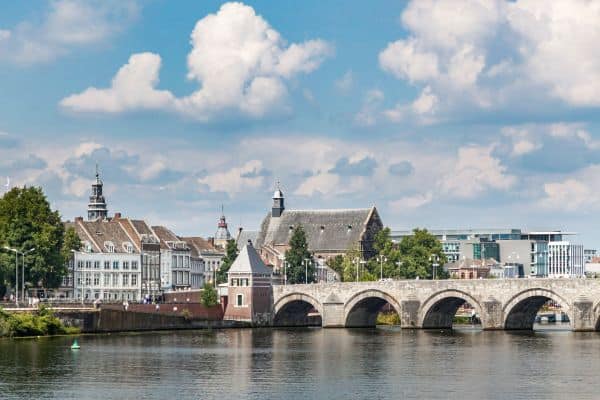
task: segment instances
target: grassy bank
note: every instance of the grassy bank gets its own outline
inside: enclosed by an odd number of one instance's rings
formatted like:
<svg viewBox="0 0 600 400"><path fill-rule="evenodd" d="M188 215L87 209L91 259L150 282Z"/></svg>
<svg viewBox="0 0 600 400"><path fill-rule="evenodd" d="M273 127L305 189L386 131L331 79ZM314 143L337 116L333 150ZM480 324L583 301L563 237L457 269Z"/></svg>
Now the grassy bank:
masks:
<svg viewBox="0 0 600 400"><path fill-rule="evenodd" d="M376 324L379 325L400 325L400 319L397 313L393 312L382 312L378 314Z"/></svg>
<svg viewBox="0 0 600 400"><path fill-rule="evenodd" d="M10 313L0 308L0 337L17 337L54 335L79 333L79 328L68 327L64 326L60 320L48 309L44 307L40 307L36 312L26 313Z"/></svg>

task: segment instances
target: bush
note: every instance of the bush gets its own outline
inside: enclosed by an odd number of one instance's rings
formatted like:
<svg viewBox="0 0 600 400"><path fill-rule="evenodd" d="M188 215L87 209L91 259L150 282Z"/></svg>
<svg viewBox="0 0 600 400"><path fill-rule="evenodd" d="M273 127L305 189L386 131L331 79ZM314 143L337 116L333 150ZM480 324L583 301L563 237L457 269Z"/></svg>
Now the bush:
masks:
<svg viewBox="0 0 600 400"><path fill-rule="evenodd" d="M379 325L400 325L400 319L399 315L395 312L382 312L378 314L376 324Z"/></svg>
<svg viewBox="0 0 600 400"><path fill-rule="evenodd" d="M205 283L202 290L201 299L201 303L206 307L213 307L219 304L218 294L214 287L209 283Z"/></svg>
<svg viewBox="0 0 600 400"><path fill-rule="evenodd" d="M0 336L17 337L32 336L36 336L79 333L78 328L66 328L59 319L50 310L42 306L34 313L8 313L0 308Z"/></svg>

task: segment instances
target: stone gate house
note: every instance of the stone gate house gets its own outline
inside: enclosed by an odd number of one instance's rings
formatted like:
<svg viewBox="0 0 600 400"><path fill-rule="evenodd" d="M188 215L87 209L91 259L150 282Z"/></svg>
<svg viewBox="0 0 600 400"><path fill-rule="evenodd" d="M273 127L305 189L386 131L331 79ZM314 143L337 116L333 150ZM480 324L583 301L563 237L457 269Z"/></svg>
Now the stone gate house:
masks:
<svg viewBox="0 0 600 400"><path fill-rule="evenodd" d="M271 310L273 302L272 293L271 274L271 270L266 267L250 241L242 249L240 253L230 268L228 274L228 300L224 318L230 320L246 321L256 325L265 325L271 323Z"/></svg>
<svg viewBox="0 0 600 400"><path fill-rule="evenodd" d="M299 210L289 210L285 209L283 193L278 188L273 195L273 206L271 211L262 222L255 245L266 264L273 266L274 273L283 273L283 259L295 226L302 226L306 233L308 244L308 248L319 266L324 266L328 259L337 255L342 255L352 248L356 248L360 251L363 258L367 259L376 254L373 245L375 236L383 227L381 219L375 207L360 209Z"/></svg>

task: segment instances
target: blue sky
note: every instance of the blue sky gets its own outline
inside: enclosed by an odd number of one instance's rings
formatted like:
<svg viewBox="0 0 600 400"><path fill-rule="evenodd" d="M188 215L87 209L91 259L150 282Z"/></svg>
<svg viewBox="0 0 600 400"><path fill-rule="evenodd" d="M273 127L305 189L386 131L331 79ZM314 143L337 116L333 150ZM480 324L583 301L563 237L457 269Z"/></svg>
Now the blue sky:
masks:
<svg viewBox="0 0 600 400"><path fill-rule="evenodd" d="M600 247L600 237L593 222L600 206L599 106L600 92L600 3L587 1L485 0L354 1L250 1L242 4L211 1L38 1L5 3L0 14L0 174L16 185L41 185L65 219L84 214L95 162L99 162L111 211L167 225L181 234L213 235L222 203L233 231L239 226L255 230L269 207L275 182L280 181L290 208L378 207L386 225L398 230L411 228L514 227L578 231L585 246Z"/></svg>

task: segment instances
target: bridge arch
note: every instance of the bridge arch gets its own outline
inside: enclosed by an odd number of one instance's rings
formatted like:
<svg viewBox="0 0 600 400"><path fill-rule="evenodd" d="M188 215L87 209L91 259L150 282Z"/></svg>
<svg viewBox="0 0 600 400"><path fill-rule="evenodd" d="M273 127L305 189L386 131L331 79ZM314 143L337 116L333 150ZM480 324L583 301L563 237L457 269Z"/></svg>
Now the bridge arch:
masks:
<svg viewBox="0 0 600 400"><path fill-rule="evenodd" d="M373 327L376 325L377 317L380 311L385 304L389 304L396 312L400 316L400 312L401 308L397 300L391 295L379 289L368 289L357 293L350 298L344 305L344 323L346 327Z"/></svg>
<svg viewBox="0 0 600 400"><path fill-rule="evenodd" d="M507 301L503 308L504 324L504 329L509 330L529 330L533 329L533 325L537 314L540 309L547 301L551 300L561 305L562 311L566 313L572 326L573 320L570 305L563 297L551 290L540 288L532 288L520 292Z"/></svg>
<svg viewBox="0 0 600 400"><path fill-rule="evenodd" d="M300 326L319 325L322 323L315 320L317 318L312 318L308 315L313 309L317 311L319 315L319 320L322 319L323 312L321 303L315 298L310 295L303 293L291 293L282 297L274 304L273 311L273 326Z"/></svg>
<svg viewBox="0 0 600 400"><path fill-rule="evenodd" d="M466 303L474 307L475 311L479 317L484 328L487 326L487 316L483 313L479 302L472 296L466 292L459 290L449 289L438 292L434 294L424 301L420 309L419 316L419 326L425 329L451 329L453 324L454 317L459 307Z"/></svg>

